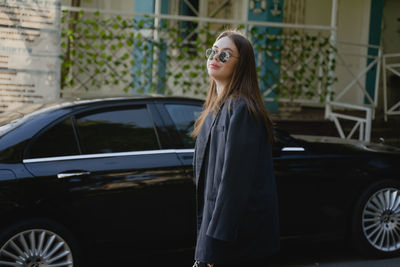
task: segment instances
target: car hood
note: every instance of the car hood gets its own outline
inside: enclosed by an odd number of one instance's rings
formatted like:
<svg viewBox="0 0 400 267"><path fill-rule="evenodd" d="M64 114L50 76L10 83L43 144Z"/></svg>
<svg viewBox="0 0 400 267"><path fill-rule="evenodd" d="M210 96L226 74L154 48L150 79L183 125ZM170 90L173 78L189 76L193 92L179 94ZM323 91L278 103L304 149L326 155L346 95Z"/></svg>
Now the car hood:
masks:
<svg viewBox="0 0 400 267"><path fill-rule="evenodd" d="M317 143L329 144L343 146L351 148L354 150L363 151L368 151L372 152L385 153L396 154L400 155L400 148L384 144L361 141L356 140L352 139L344 139L336 137L324 136L302 135L291 135L294 137L308 142Z"/></svg>

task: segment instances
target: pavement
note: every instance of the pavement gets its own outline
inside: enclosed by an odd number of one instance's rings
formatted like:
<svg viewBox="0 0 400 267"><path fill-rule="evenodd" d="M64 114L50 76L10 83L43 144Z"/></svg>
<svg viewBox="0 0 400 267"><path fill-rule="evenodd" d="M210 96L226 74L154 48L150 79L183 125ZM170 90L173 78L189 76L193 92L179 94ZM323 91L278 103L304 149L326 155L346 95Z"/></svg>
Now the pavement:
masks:
<svg viewBox="0 0 400 267"><path fill-rule="evenodd" d="M339 242L335 243L326 243L306 245L299 246L299 245L287 247L282 250L273 260L271 267L309 267L313 266L334 267L396 267L400 266L400 258L394 258L382 259L371 257L367 257L358 253L344 244Z"/></svg>
<svg viewBox="0 0 400 267"><path fill-rule="evenodd" d="M367 258L358 254L340 242L336 243L324 243L301 245L298 244L285 246L279 253L272 258L270 267L311 267L315 266L332 267L396 267L400 266L400 258L379 259L375 258ZM111 249L106 253L97 255L107 257L92 257L90 267L117 267L121 266L134 267L153 267L164 266L191 267L193 263L193 250L181 251L176 253L170 254L137 257L128 249L125 251ZM252 267L250 266L242 266L245 267Z"/></svg>

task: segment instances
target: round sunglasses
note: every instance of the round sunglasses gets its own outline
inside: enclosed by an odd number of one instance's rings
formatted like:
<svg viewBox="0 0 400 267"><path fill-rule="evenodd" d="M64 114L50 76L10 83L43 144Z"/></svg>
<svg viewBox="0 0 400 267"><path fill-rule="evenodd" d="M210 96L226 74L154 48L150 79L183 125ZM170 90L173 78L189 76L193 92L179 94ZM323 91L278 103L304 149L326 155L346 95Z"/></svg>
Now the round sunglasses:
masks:
<svg viewBox="0 0 400 267"><path fill-rule="evenodd" d="M229 52L225 51L218 52L215 50L211 48L210 48L206 50L206 56L208 60L212 60L215 56L216 55L218 54L218 58L222 63L226 63L229 59L231 57L235 58L235 56L231 55Z"/></svg>

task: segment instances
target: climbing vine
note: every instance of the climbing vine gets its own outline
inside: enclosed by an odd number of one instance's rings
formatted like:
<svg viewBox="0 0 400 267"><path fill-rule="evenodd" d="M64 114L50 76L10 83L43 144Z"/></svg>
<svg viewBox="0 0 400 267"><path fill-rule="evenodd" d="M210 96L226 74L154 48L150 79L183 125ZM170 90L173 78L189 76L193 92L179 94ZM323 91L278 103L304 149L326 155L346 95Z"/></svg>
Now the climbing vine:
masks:
<svg viewBox="0 0 400 267"><path fill-rule="evenodd" d="M212 45L218 33L231 25L219 25L203 22L193 22L166 20L160 20L158 24L151 17L130 18L99 13L63 11L62 20L62 68L61 87L63 91L73 88L77 88L92 91L103 88L113 88L122 92L174 94L186 94L204 96L208 88L208 77L205 62L205 50ZM313 35L294 31L289 34L271 33L268 28L256 26L248 29L247 34L254 46L260 85L266 96L272 96L276 100L280 97L292 99L304 98L324 100L331 95L329 88L338 80L333 76L336 64L332 55L337 51L321 33ZM245 26L237 27L244 32Z"/></svg>

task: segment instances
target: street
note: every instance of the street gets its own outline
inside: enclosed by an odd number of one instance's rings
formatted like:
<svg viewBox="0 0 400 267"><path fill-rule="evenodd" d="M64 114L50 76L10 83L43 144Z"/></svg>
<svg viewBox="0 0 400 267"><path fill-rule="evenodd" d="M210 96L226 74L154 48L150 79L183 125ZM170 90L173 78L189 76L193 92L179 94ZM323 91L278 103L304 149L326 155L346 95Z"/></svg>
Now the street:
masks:
<svg viewBox="0 0 400 267"><path fill-rule="evenodd" d="M334 243L303 245L288 245L283 247L280 253L274 256L271 261L271 267L305 267L312 266L335 267L394 267L400 266L400 258L380 259L366 258L357 254L357 253L339 242L340 243ZM90 267L121 266L153 267L162 265L165 266L190 267L193 263L193 251L186 251L175 254L168 254L156 256L144 256L143 259L139 259L130 253L113 250L107 254L107 259L101 259L93 260ZM110 255L116 255L110 257Z"/></svg>
<svg viewBox="0 0 400 267"><path fill-rule="evenodd" d="M302 246L291 246L283 249L280 254L275 257L270 267L301 267L312 266L335 267L383 267L400 266L400 258L381 259L371 258L367 258L358 254L357 252L339 242L339 243L318 244Z"/></svg>

